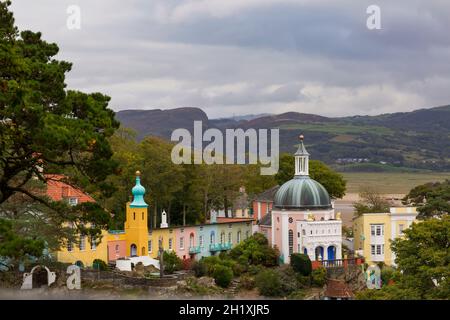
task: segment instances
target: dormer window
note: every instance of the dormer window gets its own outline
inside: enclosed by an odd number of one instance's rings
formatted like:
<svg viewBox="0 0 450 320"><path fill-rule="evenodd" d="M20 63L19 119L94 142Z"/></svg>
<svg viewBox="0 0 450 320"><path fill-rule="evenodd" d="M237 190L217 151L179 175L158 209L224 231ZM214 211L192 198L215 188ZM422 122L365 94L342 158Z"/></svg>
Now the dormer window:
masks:
<svg viewBox="0 0 450 320"><path fill-rule="evenodd" d="M74 206L76 206L78 203L78 198L74 197L70 197L69 199L68 197L68 201L69 205Z"/></svg>

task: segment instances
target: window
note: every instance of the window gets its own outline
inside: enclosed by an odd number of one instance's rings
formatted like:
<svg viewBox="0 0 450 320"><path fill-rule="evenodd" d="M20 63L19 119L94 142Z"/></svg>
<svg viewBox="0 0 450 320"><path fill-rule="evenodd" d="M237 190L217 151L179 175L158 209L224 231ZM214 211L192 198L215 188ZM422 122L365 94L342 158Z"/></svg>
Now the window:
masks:
<svg viewBox="0 0 450 320"><path fill-rule="evenodd" d="M91 238L90 243L91 250L96 250L97 242L96 244L95 238Z"/></svg>
<svg viewBox="0 0 450 320"><path fill-rule="evenodd" d="M204 246L204 240L203 235L200 235L199 238L199 245L202 249Z"/></svg>
<svg viewBox="0 0 450 320"><path fill-rule="evenodd" d="M148 243L148 252L152 252L152 240L149 240Z"/></svg>
<svg viewBox="0 0 450 320"><path fill-rule="evenodd" d="M117 246L116 244L115 249L116 254L119 254L120 250L119 252L119 248L120 248L118 244Z"/></svg>
<svg viewBox="0 0 450 320"><path fill-rule="evenodd" d="M73 246L72 242L68 242L67 247L68 252L72 252L73 250Z"/></svg>
<svg viewBox="0 0 450 320"><path fill-rule="evenodd" d="M231 231L228 235L228 242L231 243L232 243L232 235Z"/></svg>
<svg viewBox="0 0 450 320"><path fill-rule="evenodd" d="M384 225L380 224L377 225L373 224L371 226L371 236L380 236L384 235Z"/></svg>
<svg viewBox="0 0 450 320"><path fill-rule="evenodd" d="M377 245L376 248L376 253L377 255L381 255L381 245Z"/></svg>
<svg viewBox="0 0 450 320"><path fill-rule="evenodd" d="M399 233L400 235L403 234L404 228L404 224L399 224Z"/></svg>
<svg viewBox="0 0 450 320"><path fill-rule="evenodd" d="M225 233L222 232L220 238L220 243L223 244L225 240Z"/></svg>
<svg viewBox="0 0 450 320"><path fill-rule="evenodd" d="M289 249L289 254L290 256L293 252L293 231L291 230L289 230L288 235L289 239L288 237Z"/></svg>
<svg viewBox="0 0 450 320"><path fill-rule="evenodd" d="M84 251L86 246L85 241L86 243L86 237L83 235L81 236L80 237L79 247L81 251Z"/></svg>
<svg viewBox="0 0 450 320"><path fill-rule="evenodd" d="M246 238L247 240L250 236L250 233L247 229L246 234Z"/></svg>
<svg viewBox="0 0 450 320"><path fill-rule="evenodd" d="M142 212L142 220L144 220L144 212Z"/></svg>
<svg viewBox="0 0 450 320"><path fill-rule="evenodd" d="M291 223L293 222L293 218L291 217L290 216L288 220L290 224Z"/></svg>
<svg viewBox="0 0 450 320"><path fill-rule="evenodd" d="M215 243L215 236L214 232L211 232L210 237L210 243L213 244Z"/></svg>
<svg viewBox="0 0 450 320"><path fill-rule="evenodd" d="M133 212L133 220L137 219L136 218L136 214L137 213Z"/></svg>
<svg viewBox="0 0 450 320"><path fill-rule="evenodd" d="M173 242L172 238L169 238L169 250L172 250L172 244L173 246L172 242Z"/></svg>
<svg viewBox="0 0 450 320"><path fill-rule="evenodd" d="M375 245L371 245L371 254L374 255L375 255L375 248L376 246Z"/></svg>
<svg viewBox="0 0 450 320"><path fill-rule="evenodd" d="M241 231L238 231L237 236L237 243L239 244L241 241Z"/></svg>
<svg viewBox="0 0 450 320"><path fill-rule="evenodd" d="M184 249L184 237L180 237L180 243L179 241L180 249Z"/></svg>
<svg viewBox="0 0 450 320"><path fill-rule="evenodd" d="M78 198L72 197L67 199L69 200L68 201L69 205L74 206L78 204Z"/></svg>

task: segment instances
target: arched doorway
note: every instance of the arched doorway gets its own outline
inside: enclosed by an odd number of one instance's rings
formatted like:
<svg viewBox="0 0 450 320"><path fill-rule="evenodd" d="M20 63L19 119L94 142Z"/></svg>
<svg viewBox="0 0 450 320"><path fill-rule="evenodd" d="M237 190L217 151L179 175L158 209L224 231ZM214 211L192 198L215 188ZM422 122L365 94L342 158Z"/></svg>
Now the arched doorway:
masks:
<svg viewBox="0 0 450 320"><path fill-rule="evenodd" d="M306 247L305 249L304 247L303 252L305 255L308 255L308 251Z"/></svg>
<svg viewBox="0 0 450 320"><path fill-rule="evenodd" d="M329 260L335 260L336 258L336 247L333 245L332 245L327 248L328 261Z"/></svg>
<svg viewBox="0 0 450 320"><path fill-rule="evenodd" d="M322 246L318 246L317 248L316 246L315 253L315 259L316 261L320 261L324 259L324 248Z"/></svg>
<svg viewBox="0 0 450 320"><path fill-rule="evenodd" d="M130 256L137 256L137 246L134 244L132 244L130 248Z"/></svg>

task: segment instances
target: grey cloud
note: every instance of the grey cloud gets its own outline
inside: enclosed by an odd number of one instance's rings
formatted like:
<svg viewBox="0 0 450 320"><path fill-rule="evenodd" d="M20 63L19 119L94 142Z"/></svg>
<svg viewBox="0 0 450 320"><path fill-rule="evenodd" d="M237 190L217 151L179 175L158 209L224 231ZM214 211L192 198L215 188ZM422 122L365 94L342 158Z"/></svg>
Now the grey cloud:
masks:
<svg viewBox="0 0 450 320"><path fill-rule="evenodd" d="M450 97L447 87L450 82L450 38L447 33L450 28L450 4L439 0L431 1L409 0L395 1L381 0L376 2L382 9L382 30L370 31L365 26L367 15L365 11L372 1L279 0L217 1L134 0L130 1L44 0L39 1L15 0L13 7L19 27L42 31L44 38L58 43L61 49L60 57L74 63L74 67L67 80L70 87L84 90L105 92L112 97L111 107L116 110L128 108L172 108L182 106L196 106L204 108L209 115L215 117L246 113L296 111L333 115L368 114L409 110L422 107L448 104ZM66 9L69 4L79 4L82 10L82 30L70 31L65 28Z"/></svg>

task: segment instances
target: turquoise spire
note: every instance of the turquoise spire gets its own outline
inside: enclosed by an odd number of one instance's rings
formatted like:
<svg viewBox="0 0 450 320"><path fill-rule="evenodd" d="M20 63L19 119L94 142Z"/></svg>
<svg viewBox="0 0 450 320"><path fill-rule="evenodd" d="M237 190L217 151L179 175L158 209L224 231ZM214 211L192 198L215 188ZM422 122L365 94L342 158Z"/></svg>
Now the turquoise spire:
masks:
<svg viewBox="0 0 450 320"><path fill-rule="evenodd" d="M141 185L140 180L140 173L138 170L136 173L136 185L132 188L133 200L131 204L130 203L130 208L147 208L148 206L145 201L144 198L145 192L146 192L145 188Z"/></svg>

